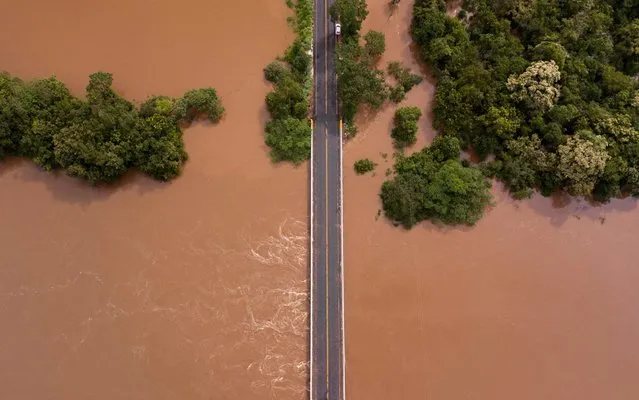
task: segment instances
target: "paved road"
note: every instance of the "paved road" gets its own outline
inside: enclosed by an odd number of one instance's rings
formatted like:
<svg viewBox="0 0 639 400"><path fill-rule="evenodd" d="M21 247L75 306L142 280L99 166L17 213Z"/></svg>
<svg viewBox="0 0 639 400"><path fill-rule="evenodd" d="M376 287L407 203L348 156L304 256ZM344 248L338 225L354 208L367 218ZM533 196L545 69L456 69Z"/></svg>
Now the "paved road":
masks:
<svg viewBox="0 0 639 400"><path fill-rule="evenodd" d="M312 333L311 344L311 400L344 400L344 390L342 290L342 236L341 197L341 137L339 123L337 100L337 85L335 71L335 41L334 25L327 12L334 0L315 0L315 25L314 40L315 108L312 173L313 195L311 206L313 210L312 255L313 274L311 287L312 295L311 314Z"/></svg>

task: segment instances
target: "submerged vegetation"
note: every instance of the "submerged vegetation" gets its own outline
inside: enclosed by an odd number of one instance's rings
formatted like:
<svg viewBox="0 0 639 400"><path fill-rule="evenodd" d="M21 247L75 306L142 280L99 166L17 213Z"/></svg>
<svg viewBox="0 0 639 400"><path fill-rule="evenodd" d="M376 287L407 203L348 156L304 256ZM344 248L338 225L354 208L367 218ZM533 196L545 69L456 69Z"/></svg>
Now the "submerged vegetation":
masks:
<svg viewBox="0 0 639 400"><path fill-rule="evenodd" d="M466 11L455 18L447 16L444 2L440 0L416 0L411 34L421 49L421 55L438 79L434 110L436 127L444 134L459 138L463 148L473 148L483 159L491 155L492 161L484 163L484 171L504 182L515 198L529 197L536 188L546 195L558 190L602 201L628 194L639 195L639 88L636 77L639 72L639 7L636 2L620 0L466 0L462 6Z"/></svg>
<svg viewBox="0 0 639 400"><path fill-rule="evenodd" d="M448 16L444 0L415 0L411 31L413 39L419 45L422 57L438 80L434 106L435 126L440 132L432 146L408 157L401 157L396 161L393 178L384 183L381 193L385 214L391 219L408 227L424 219L452 224L477 222L490 200L488 180L479 173L502 180L514 198L528 198L538 189L544 196L559 191L602 202L629 194L639 196L639 19L639 4L622 0L466 0L457 17ZM482 160L480 170L459 162L460 149L474 150Z"/></svg>
<svg viewBox="0 0 639 400"><path fill-rule="evenodd" d="M375 163L371 160L367 158L363 159L361 159L355 162L354 165L354 170L358 175L362 175L368 172L370 172L374 170L377 165L376 163Z"/></svg>
<svg viewBox="0 0 639 400"><path fill-rule="evenodd" d="M351 136L356 135L355 116L360 106L367 106L375 110L380 108L389 98L396 102L403 100L406 94L413 86L421 81L421 77L413 74L396 62L389 66L389 73L397 82L396 87L391 87L386 81L386 76L384 71L376 67L385 50L385 38L382 32L370 31L360 38L361 25L369 13L365 0L336 0L330 11L332 21L340 21L342 28L341 40L337 45L337 54L336 69L338 85L338 94L341 105L341 114L346 127L347 134Z"/></svg>
<svg viewBox="0 0 639 400"><path fill-rule="evenodd" d="M438 223L472 225L480 219L486 206L491 204L490 185L478 168L464 167L459 160L460 144L458 138L451 136L438 136L430 146L407 157L399 154L394 165L395 177L383 183L380 195L385 215L394 222L409 228L421 221L428 219Z"/></svg>
<svg viewBox="0 0 639 400"><path fill-rule="evenodd" d="M69 175L85 179L91 183L114 182L130 168L136 168L158 180L168 180L179 175L182 165L187 159L179 123L190 123L201 114L215 123L222 117L224 109L214 89L210 88L189 91L182 98L176 99L164 96L151 97L138 108L118 95L112 88L112 75L105 72L98 72L91 75L86 90L86 101L72 96L66 86L54 77L25 82L6 73L0 73L0 158L9 155L27 157L44 169L50 171L61 169Z"/></svg>
<svg viewBox="0 0 639 400"><path fill-rule="evenodd" d="M394 146L399 149L414 145L417 139L416 134L418 130L417 122L421 118L422 114L421 110L417 107L413 106L409 106L405 107L401 107L396 110L394 117L394 126L392 129L391 136L394 142Z"/></svg>
<svg viewBox="0 0 639 400"><path fill-rule="evenodd" d="M313 13L311 0L288 0L287 5L293 9L295 14L289 21L293 27L297 36L293 43L287 49L284 56L268 65L264 70L264 77L274 85L275 89L266 95L266 106L273 120L268 121L265 128L266 134L265 142L271 148L270 155L274 162L289 161L298 164L310 157L311 145L311 129L308 116L310 93L312 82L312 31Z"/></svg>

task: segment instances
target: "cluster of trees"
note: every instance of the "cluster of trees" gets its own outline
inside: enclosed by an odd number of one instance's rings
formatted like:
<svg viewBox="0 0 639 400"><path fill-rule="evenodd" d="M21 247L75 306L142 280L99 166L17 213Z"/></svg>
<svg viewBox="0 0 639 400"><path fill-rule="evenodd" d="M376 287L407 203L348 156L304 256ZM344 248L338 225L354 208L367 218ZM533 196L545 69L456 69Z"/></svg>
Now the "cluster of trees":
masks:
<svg viewBox="0 0 639 400"><path fill-rule="evenodd" d="M450 135L439 135L430 146L409 156L398 154L394 167L394 177L383 183L380 195L385 215L395 223L410 228L419 222L427 219L436 223L473 225L482 217L485 207L491 203L490 184L478 168L466 166L459 161L460 142L457 137Z"/></svg>
<svg viewBox="0 0 639 400"><path fill-rule="evenodd" d="M401 107L396 110L394 117L394 126L392 129L391 136L394 142L394 146L399 149L403 149L405 147L412 146L417 140L416 135L418 128L417 123L422 115L421 111L418 107L412 106L407 106L405 107Z"/></svg>
<svg viewBox="0 0 639 400"><path fill-rule="evenodd" d="M382 32L370 31L360 38L361 25L368 14L368 10L365 0L336 0L329 10L333 21L340 21L342 28L342 38L337 47L336 69L338 81L338 94L340 99L342 116L349 136L353 135L357 132L353 121L360 105L366 105L374 109L379 109L389 98L395 102L399 102L404 99L406 93L416 84L420 83L422 78L414 74L396 62L389 64L388 68L389 74L396 80L396 85L392 86L387 83L385 71L377 68L378 63L385 50L385 38Z"/></svg>
<svg viewBox="0 0 639 400"><path fill-rule="evenodd" d="M362 175L368 172L370 172L374 170L377 165L376 163L375 163L371 160L367 158L363 159L361 159L355 162L354 165L354 170L358 175Z"/></svg>
<svg viewBox="0 0 639 400"><path fill-rule="evenodd" d="M265 79L274 84L274 91L268 93L266 97L266 106L273 120L268 121L265 128L266 134L265 142L270 148L271 159L276 162L289 161L298 164L310 157L311 145L311 129L308 118L309 102L310 96L312 59L311 55L312 41L312 25L313 17L311 0L288 1L289 6L294 9L295 15L291 20L296 34L296 38L286 51L283 57L269 64L264 70Z"/></svg>
<svg viewBox="0 0 639 400"><path fill-rule="evenodd" d="M387 69L388 73L396 82L395 86L391 86L389 95L391 100L396 103L398 103L405 99L406 94L416 85L422 82L423 78L419 75L412 73L409 69L402 66L400 62L394 61L388 63Z"/></svg>
<svg viewBox="0 0 639 400"><path fill-rule="evenodd" d="M422 56L439 80L434 107L435 125L444 135L459 138L463 148L473 148L483 159L492 156L483 166L487 174L502 179L516 198L529 197L536 188L546 195L558 190L603 201L626 194L639 195L639 85L636 78L639 66L639 2L623 0L466 0L463 4L464 11L455 18L447 16L444 0L416 0L411 30L414 41L420 46Z"/></svg>
<svg viewBox="0 0 639 400"><path fill-rule="evenodd" d="M0 157L11 155L28 157L47 171L62 169L69 175L82 178L92 183L113 182L133 166L158 180L168 180L179 175L182 165L187 159L179 122L191 122L201 114L215 123L223 116L224 109L214 89L210 88L189 91L182 98L176 99L163 96L149 98L139 108L121 97L112 88L112 75L105 72L98 72L91 75L86 90L86 100L72 96L66 86L54 77L25 82L6 73L0 73Z"/></svg>

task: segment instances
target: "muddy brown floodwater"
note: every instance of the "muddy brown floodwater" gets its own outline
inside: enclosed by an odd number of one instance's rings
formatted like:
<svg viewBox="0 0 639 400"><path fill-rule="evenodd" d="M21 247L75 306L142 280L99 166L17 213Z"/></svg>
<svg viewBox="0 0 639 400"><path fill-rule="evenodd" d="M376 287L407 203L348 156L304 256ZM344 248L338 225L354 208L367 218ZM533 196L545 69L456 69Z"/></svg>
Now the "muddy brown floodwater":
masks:
<svg viewBox="0 0 639 400"><path fill-rule="evenodd" d="M380 206L377 195L387 168L392 167L390 131L393 109L388 108L373 117L362 119L362 131L345 148L345 287L348 399L529 400L630 400L639 398L639 311L639 245L639 211L634 200L620 200L596 209L576 200L536 198L519 203L508 198L497 184L493 191L497 205L472 229L440 229L425 223L408 232L392 227L383 217L375 218ZM392 17L387 12L385 1L369 2L370 13L364 27L384 31L388 50L384 60L402 60L417 70L409 45L410 1L403 1ZM411 91L404 104L428 106L435 88L432 83L425 82ZM352 162L366 156L379 163L375 177L353 175ZM417 149L433 137L430 115L423 119ZM388 161L380 155L388 152Z"/></svg>
<svg viewBox="0 0 639 400"><path fill-rule="evenodd" d="M294 36L285 22L290 13L282 0L254 0L249 3L219 0L1 1L0 69L27 79L55 74L77 94L82 94L90 73L100 69L114 73L114 86L125 98L141 100L152 94L179 96L186 90L210 85L218 89L228 114L219 125L199 124L185 131L186 147L191 157L181 177L165 185L131 173L116 188L94 189L74 179L46 174L27 161L9 160L0 164L0 400L52 399L142 400L149 399L303 399L307 389L307 168L272 167L263 144L264 96L267 90L261 69L285 48Z"/></svg>

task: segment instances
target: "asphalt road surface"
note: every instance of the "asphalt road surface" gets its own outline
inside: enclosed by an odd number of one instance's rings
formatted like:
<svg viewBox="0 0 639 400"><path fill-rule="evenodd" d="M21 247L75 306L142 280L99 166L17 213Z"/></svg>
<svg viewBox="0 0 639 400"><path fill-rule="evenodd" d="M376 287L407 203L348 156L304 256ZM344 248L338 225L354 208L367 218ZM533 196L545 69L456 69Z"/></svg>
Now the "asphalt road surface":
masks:
<svg viewBox="0 0 639 400"><path fill-rule="evenodd" d="M313 173L313 195L312 201L313 215L312 249L313 276L311 282L312 299L311 310L312 315L311 378L311 400L342 400L344 396L342 306L342 268L341 167L341 138L339 122L337 98L337 84L335 70L335 27L328 14L328 10L334 0L315 0L314 62L314 83L315 104L312 175Z"/></svg>

